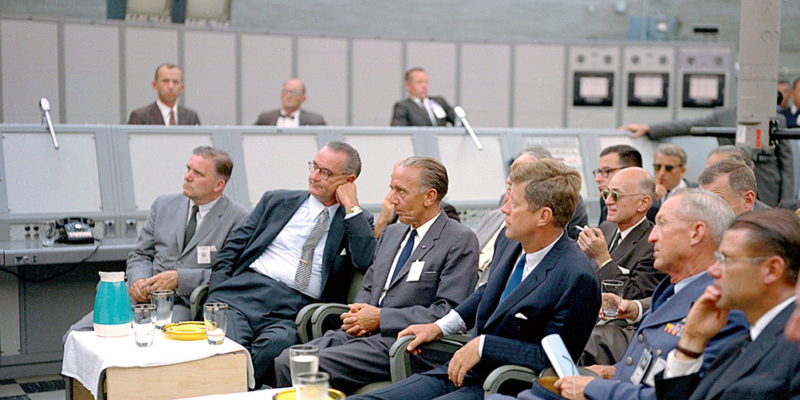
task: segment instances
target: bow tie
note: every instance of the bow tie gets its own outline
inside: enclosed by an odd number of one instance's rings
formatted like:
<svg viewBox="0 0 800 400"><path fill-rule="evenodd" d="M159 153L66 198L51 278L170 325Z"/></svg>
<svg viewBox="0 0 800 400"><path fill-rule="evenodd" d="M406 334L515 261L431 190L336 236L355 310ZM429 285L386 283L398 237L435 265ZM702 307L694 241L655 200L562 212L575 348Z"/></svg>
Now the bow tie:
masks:
<svg viewBox="0 0 800 400"><path fill-rule="evenodd" d="M293 114L289 114L281 113L279 114L281 118L286 118L293 119L295 118Z"/></svg>

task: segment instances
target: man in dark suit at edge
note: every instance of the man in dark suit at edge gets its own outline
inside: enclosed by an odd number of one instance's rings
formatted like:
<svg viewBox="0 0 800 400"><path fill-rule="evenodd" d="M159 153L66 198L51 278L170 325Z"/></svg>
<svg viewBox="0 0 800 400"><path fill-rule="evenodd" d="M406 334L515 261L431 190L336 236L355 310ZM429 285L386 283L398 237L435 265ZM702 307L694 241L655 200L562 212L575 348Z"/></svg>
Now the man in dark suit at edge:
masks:
<svg viewBox="0 0 800 400"><path fill-rule="evenodd" d="M309 164L309 191L274 190L266 192L250 215L232 235L219 253L212 270L208 300L227 303L230 307L226 336L248 348L253 358L256 381L270 384L275 375L272 371L273 359L298 340L294 319L301 308L314 301L342 301L354 268L364 272L372 262L376 242L372 232L372 218L358 206L355 181L361 170L360 156L354 148L344 142L328 142Z"/></svg>
<svg viewBox="0 0 800 400"><path fill-rule="evenodd" d="M477 278L478 247L477 238L471 229L449 218L441 207L441 199L447 194L448 182L447 170L439 161L429 157L411 156L396 163L392 174L388 199L392 203L401 223L389 225L378 241L374 261L364 277L361 290L348 311L342 314L342 329L330 330L323 336L308 343L319 346L319 370L329 373L331 386L349 393L373 381L389 380L389 349L396 340L398 332L411 324L432 322L446 314L473 292ZM291 386L289 351L285 350L275 361L277 386Z"/></svg>
<svg viewBox="0 0 800 400"><path fill-rule="evenodd" d="M576 171L553 159L513 164L510 176L512 182L510 200L501 208L507 216L505 233L498 238L489 280L455 309L433 324L413 325L400 332L399 336L412 334L417 336L408 346L409 351L418 352L420 345L467 327L474 327L472 340L454 354L448 364L364 395L358 395L353 399L412 399L419 400L455 396L468 399L483 399L482 382L494 368L507 364L517 364L540 370L550 365L540 343L544 336L554 333L560 334L574 359L579 355L593 326L600 303L599 286L591 261L563 231L574 212L580 186L580 176Z"/></svg>
<svg viewBox="0 0 800 400"><path fill-rule="evenodd" d="M177 65L165 63L157 67L152 85L157 92L157 98L155 102L132 111L127 122L130 125L200 125L200 121L196 112L177 104L177 99L185 88L181 70Z"/></svg>
<svg viewBox="0 0 800 400"><path fill-rule="evenodd" d="M428 79L426 71L420 67L413 67L405 73L405 86L409 95L407 99L395 103L391 126L438 126L455 125L456 117L455 112L442 96L428 96Z"/></svg>

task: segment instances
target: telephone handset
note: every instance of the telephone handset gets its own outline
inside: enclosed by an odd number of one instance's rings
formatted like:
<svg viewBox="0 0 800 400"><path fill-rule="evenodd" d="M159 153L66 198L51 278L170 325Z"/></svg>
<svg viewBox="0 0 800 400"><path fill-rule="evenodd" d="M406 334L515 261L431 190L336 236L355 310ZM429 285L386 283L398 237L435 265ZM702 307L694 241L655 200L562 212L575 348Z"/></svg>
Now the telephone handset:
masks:
<svg viewBox="0 0 800 400"><path fill-rule="evenodd" d="M91 243L95 241L92 233L92 229L95 224L93 219L82 217L71 217L67 218L56 220L56 232L57 230L56 242L71 244L76 244Z"/></svg>

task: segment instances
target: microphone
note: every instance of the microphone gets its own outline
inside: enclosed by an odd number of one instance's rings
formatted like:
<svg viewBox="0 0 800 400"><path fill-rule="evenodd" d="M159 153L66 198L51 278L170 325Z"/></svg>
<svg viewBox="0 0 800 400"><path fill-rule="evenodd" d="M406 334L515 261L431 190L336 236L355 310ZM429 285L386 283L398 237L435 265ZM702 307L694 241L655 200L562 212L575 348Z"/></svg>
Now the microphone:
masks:
<svg viewBox="0 0 800 400"><path fill-rule="evenodd" d="M483 146L478 139L476 134L474 130L468 120L466 114L464 110L461 106L456 106L454 109L456 115L460 121L478 149L479 150L483 150Z"/></svg>
<svg viewBox="0 0 800 400"><path fill-rule="evenodd" d="M39 100L39 107L42 113L42 122L46 124L55 148L56 150L60 148L56 138L55 133L52 122L50 111L51 110L49 101L44 97Z"/></svg>

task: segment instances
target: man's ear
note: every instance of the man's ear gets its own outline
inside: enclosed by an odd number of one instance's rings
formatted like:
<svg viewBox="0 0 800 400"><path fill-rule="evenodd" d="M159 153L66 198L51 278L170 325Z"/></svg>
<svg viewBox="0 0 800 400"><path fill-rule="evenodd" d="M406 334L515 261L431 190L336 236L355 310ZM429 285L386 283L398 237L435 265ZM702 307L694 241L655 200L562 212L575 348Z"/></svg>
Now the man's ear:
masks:
<svg viewBox="0 0 800 400"><path fill-rule="evenodd" d="M350 183L353 183L356 179L356 175L354 174L350 174L346 177L346 181Z"/></svg>
<svg viewBox="0 0 800 400"><path fill-rule="evenodd" d="M437 199L438 195L438 193L435 188L430 188L425 191L425 197L423 203L425 207L429 207L435 203Z"/></svg>

